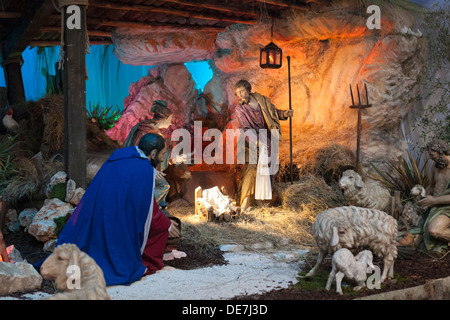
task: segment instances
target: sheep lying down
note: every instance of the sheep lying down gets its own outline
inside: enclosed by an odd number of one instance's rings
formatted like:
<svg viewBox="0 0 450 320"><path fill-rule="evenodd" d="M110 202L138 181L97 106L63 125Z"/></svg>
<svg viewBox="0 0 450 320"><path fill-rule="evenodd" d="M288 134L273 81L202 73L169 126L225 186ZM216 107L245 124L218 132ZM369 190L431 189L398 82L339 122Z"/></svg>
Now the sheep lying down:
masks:
<svg viewBox="0 0 450 320"><path fill-rule="evenodd" d="M106 290L106 285L103 273L101 269L91 257L82 251L74 244L62 244L55 248L53 252L44 262L41 267L41 274L44 279L50 279L54 280L57 288L60 292L54 295L43 299L48 300L111 300Z"/></svg>
<svg viewBox="0 0 450 320"><path fill-rule="evenodd" d="M349 206L326 209L318 215L313 225L313 234L319 249L318 259L315 266L310 270L306 277L313 277L316 273L320 265L327 254L331 254L342 248L358 251L368 249L375 255L382 259L384 263L384 268L380 279L382 283L388 277L393 278L393 271L394 261L397 257L397 249L396 242L398 225L396 220L391 216L380 210Z"/></svg>

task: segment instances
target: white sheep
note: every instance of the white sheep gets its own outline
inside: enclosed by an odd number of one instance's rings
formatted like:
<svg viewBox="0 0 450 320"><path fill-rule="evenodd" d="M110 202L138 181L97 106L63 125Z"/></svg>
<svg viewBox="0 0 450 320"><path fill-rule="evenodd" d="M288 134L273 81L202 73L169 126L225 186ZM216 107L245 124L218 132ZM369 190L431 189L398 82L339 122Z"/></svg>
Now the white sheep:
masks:
<svg viewBox="0 0 450 320"><path fill-rule="evenodd" d="M57 289L63 291L46 299L51 300L111 300L106 290L106 284L102 270L90 256L83 252L74 244L63 244L56 247L52 254L45 260L41 267L40 272L44 279L54 279ZM72 272L76 274L76 267L79 267L79 288L77 288L77 279L75 279L75 285L69 278ZM70 273L69 267L75 267ZM75 287L69 288L69 283Z"/></svg>
<svg viewBox="0 0 450 320"><path fill-rule="evenodd" d="M391 198L390 191L375 181L371 181L364 183L362 178L358 173L353 170L345 170L343 173L339 183L340 188L344 190L344 195L349 205L380 210L385 212L389 209Z"/></svg>
<svg viewBox="0 0 450 320"><path fill-rule="evenodd" d="M426 191L424 187L418 184L417 184L410 190L410 194L415 198L416 202L426 197Z"/></svg>
<svg viewBox="0 0 450 320"><path fill-rule="evenodd" d="M325 288L328 292L334 279L336 282L336 293L342 294L341 282L344 277L349 280L356 282L357 286L352 289L356 292L364 287L367 276L368 267L374 269L372 252L368 250L363 250L355 257L348 249L342 248L335 252L332 258L332 268Z"/></svg>
<svg viewBox="0 0 450 320"><path fill-rule="evenodd" d="M393 277L393 271L394 261L397 257L397 248L396 244L398 225L397 220L383 211L351 206L347 206L328 209L319 213L313 225L313 234L316 242L319 248L318 258L316 264L305 277L311 277L315 275L321 263L328 253L333 253L341 248L346 248L352 250L357 250L370 249L376 255L384 261L384 269L381 278L381 283L385 280L387 276Z"/></svg>

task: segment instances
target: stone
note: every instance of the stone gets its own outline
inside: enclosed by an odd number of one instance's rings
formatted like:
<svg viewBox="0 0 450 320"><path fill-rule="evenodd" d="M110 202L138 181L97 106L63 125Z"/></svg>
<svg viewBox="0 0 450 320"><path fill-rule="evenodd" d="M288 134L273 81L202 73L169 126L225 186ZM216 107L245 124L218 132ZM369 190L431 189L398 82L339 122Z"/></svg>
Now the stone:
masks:
<svg viewBox="0 0 450 320"><path fill-rule="evenodd" d="M243 245L239 245L227 244L228 245L223 245L219 246L219 250L221 250L223 252L239 252L244 251L244 247Z"/></svg>
<svg viewBox="0 0 450 320"><path fill-rule="evenodd" d="M67 173L63 171L60 171L51 177L51 178L49 183L47 184L45 192L46 196L49 197L53 187L58 184L66 183L67 175Z"/></svg>
<svg viewBox="0 0 450 320"><path fill-rule="evenodd" d="M45 242L51 239L57 238L56 237L55 233L56 227L57 227L55 222L48 220L40 220L36 222L33 222L28 228L28 233L34 236L38 241Z"/></svg>
<svg viewBox="0 0 450 320"><path fill-rule="evenodd" d="M267 242L260 242L250 245L249 247L254 250L260 250L269 249L273 249L274 247L273 243L269 241L265 241Z"/></svg>
<svg viewBox="0 0 450 320"><path fill-rule="evenodd" d="M75 193L76 189L76 183L73 179L69 179L67 182L66 191L66 196L64 200L66 202L70 202Z"/></svg>
<svg viewBox="0 0 450 320"><path fill-rule="evenodd" d="M73 197L70 200L70 204L71 204L76 207L78 205L82 198L85 192L86 191L82 188L77 188L74 193Z"/></svg>
<svg viewBox="0 0 450 320"><path fill-rule="evenodd" d="M45 242L51 239L56 238L55 232L56 228L56 224L54 221L55 218L64 217L73 212L74 207L70 204L58 199L46 199L44 204L35 216L34 215L33 221L28 228L28 232L32 235L39 241Z"/></svg>
<svg viewBox="0 0 450 320"><path fill-rule="evenodd" d="M5 225L9 227L18 221L18 215L16 210L14 209L9 209L7 213L6 212L5 221Z"/></svg>
<svg viewBox="0 0 450 320"><path fill-rule="evenodd" d="M5 216L5 225L8 230L12 232L19 230L20 226L20 224L18 220L18 215L16 210L14 209L9 209Z"/></svg>
<svg viewBox="0 0 450 320"><path fill-rule="evenodd" d="M8 256L10 260L10 262L14 263L19 262L24 262L24 260L21 255L20 251L13 245L11 245L11 246L7 248L8 254Z"/></svg>
<svg viewBox="0 0 450 320"><path fill-rule="evenodd" d="M43 251L48 252L53 252L54 248L55 250L56 244L58 239L51 239L46 242L45 243L43 247Z"/></svg>
<svg viewBox="0 0 450 320"><path fill-rule="evenodd" d="M172 126L161 131L166 136L170 137L171 132L176 128L181 128L188 122L191 116L191 106L194 104L198 94L195 88L195 82L186 67L182 64L176 64L159 68L156 75L148 75L137 82L130 85L129 96L124 99L124 112L120 118L113 127L105 132L111 139L124 142L133 126L137 124L140 120L147 118L152 118L151 108L155 100L163 100L168 103L168 107L173 113Z"/></svg>
<svg viewBox="0 0 450 320"><path fill-rule="evenodd" d="M383 22L380 29L375 32L366 28L367 14L355 14L355 1L344 0L333 2L328 11L317 14L313 10L299 13L295 11L283 12L281 17L275 21L273 40L283 51L283 56L291 56L292 106L295 112L292 121L294 162L301 164L305 154L313 154L331 141L349 148L353 151L356 143L356 130L357 112L349 107L350 103L349 84L355 89L366 84L372 108L362 110L361 160L364 168L371 168L368 160L379 166L384 160L399 159L403 154L409 137L403 137L400 127L413 111L422 112L415 98L420 87L420 76L426 63L426 39L417 31L417 23L413 13L399 6L387 4L382 8ZM261 22L253 26L236 24L229 27L223 32L211 33L207 39L200 31L181 32L165 31L155 27L134 30L117 28L112 36L115 46L115 53L122 62L164 66L191 60L211 59L214 72L213 80L206 85L203 95L208 95L214 105L228 113L223 116L233 123L232 114L237 102L234 96L234 85L237 80L246 79L250 81L255 91L267 96L278 109L287 109L289 105L286 61L283 57L283 66L278 70L264 70L259 67L259 49L270 41L271 21ZM195 118L217 120L222 114L208 107L204 101L194 101L193 107L183 106L193 109ZM134 115L125 113L128 124L109 131L111 138L123 141L123 136L137 121ZM146 93L150 104L154 97L172 96L172 91L152 84L141 87L142 92L150 88L152 93ZM280 148L280 163L286 165L289 153L289 139L283 139ZM284 138L289 134L289 121L281 121L281 128ZM316 143L304 144L312 137ZM163 43L158 44L158 39L166 39ZM174 85L171 80L164 85ZM215 122L215 128L222 126Z"/></svg>
<svg viewBox="0 0 450 320"><path fill-rule="evenodd" d="M26 291L36 289L41 287L42 281L42 277L35 269L32 265L26 262L8 263L4 262L0 262L0 296L5 295L20 291Z"/></svg>
<svg viewBox="0 0 450 320"><path fill-rule="evenodd" d="M25 209L20 213L18 219L21 227L27 227L32 223L33 219L37 213L39 211L35 208L28 208L26 209Z"/></svg>
<svg viewBox="0 0 450 320"><path fill-rule="evenodd" d="M114 54L124 63L134 65L158 65L168 63L182 63L194 60L204 60L210 58L214 50L214 42L216 38L217 31L193 31L188 28L182 29L153 27L149 27L137 29L133 28L116 28L113 33L114 45Z"/></svg>

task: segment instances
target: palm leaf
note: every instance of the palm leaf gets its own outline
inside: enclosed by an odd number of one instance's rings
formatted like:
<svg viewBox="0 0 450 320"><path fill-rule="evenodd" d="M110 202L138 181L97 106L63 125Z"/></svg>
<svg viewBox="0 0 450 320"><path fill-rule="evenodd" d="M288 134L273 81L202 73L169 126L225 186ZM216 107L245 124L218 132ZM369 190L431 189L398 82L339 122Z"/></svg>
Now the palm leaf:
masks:
<svg viewBox="0 0 450 320"><path fill-rule="evenodd" d="M406 198L410 197L410 191L414 185L419 184L426 188L429 184L429 174L427 164L428 160L422 162L422 153L419 153L416 158L408 149L405 157L403 157L400 161L390 160L385 163L386 169L383 171L370 162L370 164L376 173L367 173L372 179L381 183L384 187L388 188L391 192L396 191L400 191L402 195L402 198Z"/></svg>

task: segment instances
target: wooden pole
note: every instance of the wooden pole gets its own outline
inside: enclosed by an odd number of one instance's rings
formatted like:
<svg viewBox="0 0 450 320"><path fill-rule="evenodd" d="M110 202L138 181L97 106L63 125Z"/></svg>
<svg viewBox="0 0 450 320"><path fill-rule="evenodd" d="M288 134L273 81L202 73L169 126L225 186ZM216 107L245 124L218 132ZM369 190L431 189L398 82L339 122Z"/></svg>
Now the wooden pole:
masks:
<svg viewBox="0 0 450 320"><path fill-rule="evenodd" d="M356 158L356 173L357 171L360 175L361 174L360 165L360 146L361 126L361 112L362 112L361 108L358 108L357 130L357 139ZM361 105L360 95L359 91L359 87L357 85L358 97L358 105Z"/></svg>
<svg viewBox="0 0 450 320"><path fill-rule="evenodd" d="M361 174L360 154L360 150L361 128L362 109L368 108L372 106L369 103L367 91L367 86L365 86L366 96L366 104L362 104L361 102L361 98L359 90L359 86L357 85L358 100L358 104L356 106L355 104L351 85L350 83L350 90L352 102L352 104L349 108L357 108L358 110L357 131L357 139L356 154L356 158L355 171Z"/></svg>
<svg viewBox="0 0 450 320"><path fill-rule="evenodd" d="M290 176L291 184L293 184L293 156L292 137L292 117L289 117L289 121L290 139ZM288 72L289 92L289 110L292 110L291 99L291 84L290 65L290 56L287 56L288 66Z"/></svg>
<svg viewBox="0 0 450 320"><path fill-rule="evenodd" d="M13 105L22 102L26 101L21 68L23 60L21 58L9 59L4 60L2 65L4 69L5 76L5 80L9 105Z"/></svg>
<svg viewBox="0 0 450 320"><path fill-rule="evenodd" d="M86 46L86 13L85 6L80 6L80 28L75 28L69 29L67 23L69 16L67 13L67 7L63 7L64 34L62 35L64 40L64 134L64 152L65 170L68 175L68 179L73 179L79 187L86 189L86 86L85 88L86 74L85 52Z"/></svg>

